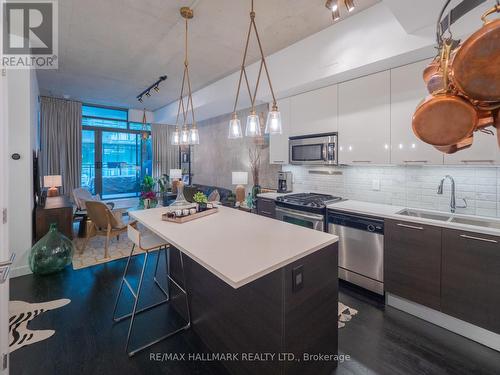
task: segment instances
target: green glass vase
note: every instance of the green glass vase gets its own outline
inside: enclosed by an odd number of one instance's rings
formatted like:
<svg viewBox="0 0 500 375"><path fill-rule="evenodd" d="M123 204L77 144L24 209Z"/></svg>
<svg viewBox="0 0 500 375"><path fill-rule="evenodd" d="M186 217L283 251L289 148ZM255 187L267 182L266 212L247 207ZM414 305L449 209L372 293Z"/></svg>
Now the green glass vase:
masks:
<svg viewBox="0 0 500 375"><path fill-rule="evenodd" d="M43 275L54 273L60 271L72 262L72 258L74 251L74 246L73 242L57 230L57 225L53 223L50 225L49 232L36 243L31 249L29 257L29 265L32 272L36 274Z"/></svg>

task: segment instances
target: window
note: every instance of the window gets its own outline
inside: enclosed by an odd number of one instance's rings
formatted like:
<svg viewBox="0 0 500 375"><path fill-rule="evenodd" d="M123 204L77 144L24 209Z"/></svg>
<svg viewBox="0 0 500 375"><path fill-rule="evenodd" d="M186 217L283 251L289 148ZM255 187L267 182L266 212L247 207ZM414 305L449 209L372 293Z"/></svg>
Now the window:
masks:
<svg viewBox="0 0 500 375"><path fill-rule="evenodd" d="M139 195L140 183L145 174L152 174L152 146L150 137L146 140L142 140L141 133L144 124L128 121L128 110L124 109L109 108L86 105L82 105L82 168L81 185L87 188L95 194L100 194L103 199L112 199L135 196ZM146 127L149 132L151 127L147 123Z"/></svg>

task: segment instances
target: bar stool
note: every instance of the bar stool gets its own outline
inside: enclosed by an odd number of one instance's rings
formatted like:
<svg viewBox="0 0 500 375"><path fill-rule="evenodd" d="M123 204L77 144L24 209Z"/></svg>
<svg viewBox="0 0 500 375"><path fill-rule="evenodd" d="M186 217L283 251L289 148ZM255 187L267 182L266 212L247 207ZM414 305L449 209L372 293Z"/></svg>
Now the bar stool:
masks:
<svg viewBox="0 0 500 375"><path fill-rule="evenodd" d="M135 228L136 223L128 224L128 237L133 243L132 249L128 258L113 311L113 322L119 322L131 317L126 343L125 349L130 357L143 350L190 327L191 321L184 269L184 263L181 251L180 254L180 263L182 276L183 288L170 276L170 267L168 253L171 245L161 238L152 233L144 235ZM170 301L169 286L170 281L185 295L186 301L187 320L185 325L144 345L129 351L129 344L133 328L135 318L137 314L147 311L166 303ZM166 298L145 308L137 309L149 253L157 252L156 264L153 279L154 283ZM128 272L131 258L136 247L145 252L143 264L137 290L134 290L126 277ZM124 283L134 297L134 303L132 312L116 318L116 312ZM167 270L167 287L168 291L161 286L157 279L157 274L159 262L162 250L164 251Z"/></svg>

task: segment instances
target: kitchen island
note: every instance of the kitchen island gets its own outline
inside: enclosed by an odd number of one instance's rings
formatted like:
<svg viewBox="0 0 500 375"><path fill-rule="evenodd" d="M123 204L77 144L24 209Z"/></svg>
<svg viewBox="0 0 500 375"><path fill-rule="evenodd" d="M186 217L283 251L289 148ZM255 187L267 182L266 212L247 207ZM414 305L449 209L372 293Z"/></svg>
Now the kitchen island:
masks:
<svg viewBox="0 0 500 375"><path fill-rule="evenodd" d="M150 230L166 240L175 248L170 251L170 274L177 280L181 280L180 267L180 251L183 256L192 327L210 349L233 374L329 374L337 365L337 325L338 281L337 268L338 260L336 236L225 207L219 207L218 213L182 224L162 221L160 216L168 209L160 208L133 212L129 215ZM182 298L178 298L172 289L171 302L176 310L183 316L187 315Z"/></svg>

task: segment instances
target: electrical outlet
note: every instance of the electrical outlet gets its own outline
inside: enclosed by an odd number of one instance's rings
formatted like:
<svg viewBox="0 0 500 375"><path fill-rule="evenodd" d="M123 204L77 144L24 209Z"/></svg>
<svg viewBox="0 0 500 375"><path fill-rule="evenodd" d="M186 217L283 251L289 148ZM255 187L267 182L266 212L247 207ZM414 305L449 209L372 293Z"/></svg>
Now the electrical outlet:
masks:
<svg viewBox="0 0 500 375"><path fill-rule="evenodd" d="M303 288L304 279L303 272L303 264L292 269L292 290L294 293L298 291Z"/></svg>
<svg viewBox="0 0 500 375"><path fill-rule="evenodd" d="M380 181L379 179L375 179L373 180L372 181L372 190L376 191L380 191Z"/></svg>

